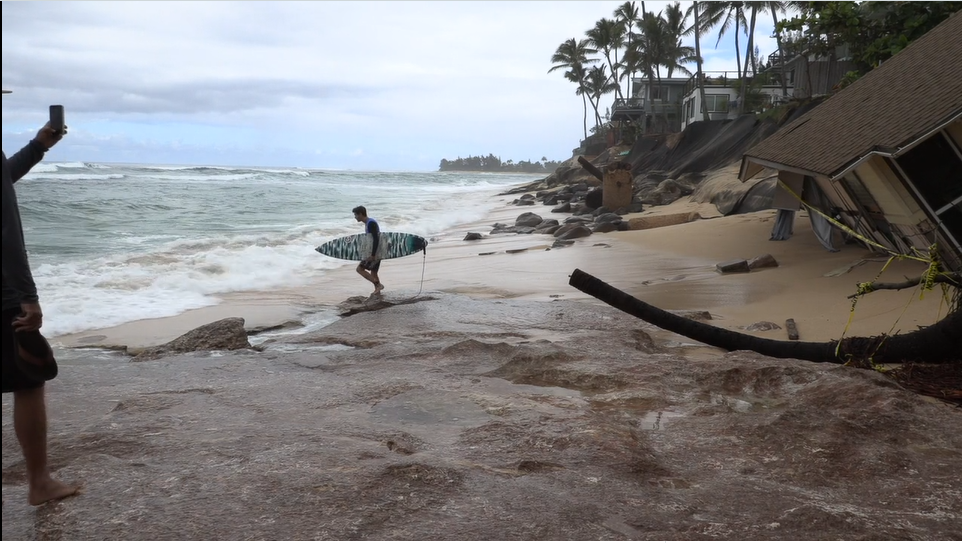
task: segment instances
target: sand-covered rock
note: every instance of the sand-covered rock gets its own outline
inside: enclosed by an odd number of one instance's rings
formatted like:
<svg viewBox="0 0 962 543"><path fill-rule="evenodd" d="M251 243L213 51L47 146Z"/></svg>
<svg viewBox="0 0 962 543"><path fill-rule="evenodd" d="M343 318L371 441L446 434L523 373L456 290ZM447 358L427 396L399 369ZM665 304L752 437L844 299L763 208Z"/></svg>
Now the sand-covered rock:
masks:
<svg viewBox="0 0 962 543"><path fill-rule="evenodd" d="M134 361L141 361L150 360L174 354L201 351L232 350L249 348L248 332L245 328L245 319L238 317L230 317L201 326L163 345L135 351L130 353L135 355Z"/></svg>

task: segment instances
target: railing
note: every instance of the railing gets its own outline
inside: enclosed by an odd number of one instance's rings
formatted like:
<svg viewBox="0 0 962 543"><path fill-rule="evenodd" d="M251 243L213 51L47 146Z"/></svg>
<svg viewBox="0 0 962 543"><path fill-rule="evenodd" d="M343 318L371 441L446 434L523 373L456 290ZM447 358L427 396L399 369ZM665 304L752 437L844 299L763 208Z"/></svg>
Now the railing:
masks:
<svg viewBox="0 0 962 543"><path fill-rule="evenodd" d="M705 87L727 87L731 81L738 81L740 75L738 71L706 71L701 73L701 78L700 80ZM686 96L697 88L696 79L698 75L697 73L691 76L685 85L683 93Z"/></svg>
<svg viewBox="0 0 962 543"><path fill-rule="evenodd" d="M621 99L616 99L612 105L610 110L613 112L617 109L644 109L645 105L645 98L635 97L637 98Z"/></svg>
<svg viewBox="0 0 962 543"><path fill-rule="evenodd" d="M619 110L645 110L647 99L638 97L640 98L620 99L616 99L611 107L612 113ZM651 110L654 112L659 112L676 108L680 106L680 102L668 102L655 99L651 103Z"/></svg>

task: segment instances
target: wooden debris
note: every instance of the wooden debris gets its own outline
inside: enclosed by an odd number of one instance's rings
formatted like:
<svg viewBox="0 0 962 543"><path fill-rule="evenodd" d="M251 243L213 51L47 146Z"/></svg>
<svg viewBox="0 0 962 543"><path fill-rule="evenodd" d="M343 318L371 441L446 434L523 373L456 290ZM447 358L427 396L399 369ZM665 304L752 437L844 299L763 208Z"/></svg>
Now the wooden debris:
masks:
<svg viewBox="0 0 962 543"><path fill-rule="evenodd" d="M786 326L789 340L799 340L799 335L798 330L795 322L793 318L786 319Z"/></svg>

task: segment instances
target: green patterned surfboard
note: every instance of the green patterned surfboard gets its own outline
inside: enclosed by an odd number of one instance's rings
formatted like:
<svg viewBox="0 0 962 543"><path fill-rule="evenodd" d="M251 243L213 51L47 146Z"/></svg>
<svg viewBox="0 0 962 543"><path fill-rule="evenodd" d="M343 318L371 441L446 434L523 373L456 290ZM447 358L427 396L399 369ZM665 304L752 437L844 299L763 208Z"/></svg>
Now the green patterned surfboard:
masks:
<svg viewBox="0 0 962 543"><path fill-rule="evenodd" d="M317 252L338 259L361 261L370 256L373 243L373 234L361 233L338 238L327 242L315 248ZM426 249L427 242L423 237L411 234L396 232L382 232L378 249L378 259L390 259L410 255Z"/></svg>

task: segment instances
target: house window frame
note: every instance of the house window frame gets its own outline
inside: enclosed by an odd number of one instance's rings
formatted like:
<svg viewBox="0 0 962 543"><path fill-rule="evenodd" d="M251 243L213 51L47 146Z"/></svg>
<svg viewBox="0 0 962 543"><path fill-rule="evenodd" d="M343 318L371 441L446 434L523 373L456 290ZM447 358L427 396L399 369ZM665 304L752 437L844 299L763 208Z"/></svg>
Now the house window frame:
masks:
<svg viewBox="0 0 962 543"><path fill-rule="evenodd" d="M727 113L730 111L731 97L727 94L705 94L706 106L709 113ZM716 109L718 97L724 97L725 101L725 109Z"/></svg>

